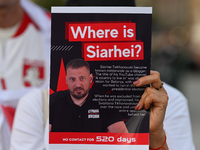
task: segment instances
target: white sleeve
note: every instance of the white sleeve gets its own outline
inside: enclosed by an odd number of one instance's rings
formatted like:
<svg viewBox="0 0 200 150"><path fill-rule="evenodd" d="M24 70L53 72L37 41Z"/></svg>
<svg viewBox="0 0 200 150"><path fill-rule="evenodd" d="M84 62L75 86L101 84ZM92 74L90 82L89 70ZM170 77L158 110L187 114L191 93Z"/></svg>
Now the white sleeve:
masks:
<svg viewBox="0 0 200 150"><path fill-rule="evenodd" d="M14 123L12 128L11 139L11 150L44 150L44 134L43 117L43 113L42 94L41 90L37 90L35 89L27 94L23 97L21 98L19 103L15 114Z"/></svg>
<svg viewBox="0 0 200 150"><path fill-rule="evenodd" d="M193 141L191 126L189 111L188 106L188 102L187 100L181 92L174 88L166 84L164 84L164 86L168 94L169 98L168 104L165 117L164 124L164 128L166 132L167 139L167 143L170 150L195 150L194 144Z"/></svg>

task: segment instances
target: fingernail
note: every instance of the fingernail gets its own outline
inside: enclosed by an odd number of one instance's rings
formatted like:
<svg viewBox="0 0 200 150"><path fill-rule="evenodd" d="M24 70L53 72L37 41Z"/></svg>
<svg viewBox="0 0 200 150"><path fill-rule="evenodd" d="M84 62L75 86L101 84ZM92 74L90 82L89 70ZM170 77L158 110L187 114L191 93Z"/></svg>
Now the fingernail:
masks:
<svg viewBox="0 0 200 150"><path fill-rule="evenodd" d="M136 85L140 83L140 81L138 80L132 83L135 85Z"/></svg>
<svg viewBox="0 0 200 150"><path fill-rule="evenodd" d="M135 110L138 110L139 106L140 106L139 103L138 103L135 108Z"/></svg>

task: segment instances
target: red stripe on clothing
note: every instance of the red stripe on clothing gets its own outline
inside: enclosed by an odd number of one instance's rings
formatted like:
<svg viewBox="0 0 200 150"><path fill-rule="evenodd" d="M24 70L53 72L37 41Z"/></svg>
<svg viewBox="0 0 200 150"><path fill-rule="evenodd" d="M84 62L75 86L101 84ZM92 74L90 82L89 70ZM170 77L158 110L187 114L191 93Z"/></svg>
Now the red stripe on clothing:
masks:
<svg viewBox="0 0 200 150"><path fill-rule="evenodd" d="M51 13L48 11L45 12L46 14L49 18L50 20L51 18Z"/></svg>
<svg viewBox="0 0 200 150"><path fill-rule="evenodd" d="M2 87L5 91L6 90L6 86L5 81L2 77L1 79Z"/></svg>
<svg viewBox="0 0 200 150"><path fill-rule="evenodd" d="M5 116L10 128L11 131L12 129L12 127L15 113L15 108L9 107L10 106L5 106L1 105L1 107Z"/></svg>
<svg viewBox="0 0 200 150"><path fill-rule="evenodd" d="M35 27L35 28L39 30L39 28L31 19L27 14L26 12L23 12L23 17L20 25L18 29L14 35L13 37L16 37L23 33L26 29L29 24L32 23Z"/></svg>

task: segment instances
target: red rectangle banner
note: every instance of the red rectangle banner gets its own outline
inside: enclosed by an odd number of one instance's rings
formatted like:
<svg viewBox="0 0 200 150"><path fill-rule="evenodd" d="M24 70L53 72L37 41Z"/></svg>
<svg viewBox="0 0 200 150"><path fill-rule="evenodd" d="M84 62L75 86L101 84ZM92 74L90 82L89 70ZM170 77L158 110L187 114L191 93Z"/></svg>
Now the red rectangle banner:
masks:
<svg viewBox="0 0 200 150"><path fill-rule="evenodd" d="M91 133L75 132L50 132L49 135L49 144L97 144L122 145L148 145L149 143L149 133Z"/></svg>
<svg viewBox="0 0 200 150"><path fill-rule="evenodd" d="M144 58L144 53L143 42L116 42L114 43L85 43L83 44L84 58L87 61L104 61L121 60L143 60Z"/></svg>
<svg viewBox="0 0 200 150"><path fill-rule="evenodd" d="M66 40L68 37L70 42L73 41L135 41L136 39L136 34L135 23L129 23L126 22L122 23L82 23L70 24L66 23Z"/></svg>

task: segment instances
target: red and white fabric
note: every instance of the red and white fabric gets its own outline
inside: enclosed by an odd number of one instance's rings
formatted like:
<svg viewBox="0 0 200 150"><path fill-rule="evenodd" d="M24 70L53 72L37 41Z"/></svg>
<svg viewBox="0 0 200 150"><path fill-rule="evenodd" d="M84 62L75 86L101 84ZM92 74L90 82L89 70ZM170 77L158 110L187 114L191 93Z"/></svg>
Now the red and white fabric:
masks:
<svg viewBox="0 0 200 150"><path fill-rule="evenodd" d="M50 18L44 10L30 1L26 0L20 0L20 2L24 12L23 14L23 18L19 24L19 26L16 31L15 34L6 41L4 47L0 44L0 107L0 150L9 150L10 139L10 135L12 124L12 117L14 114L14 110L17 106L19 98L34 88L38 88L42 89L48 86L49 76L49 70L50 48L50 40L51 22Z"/></svg>

